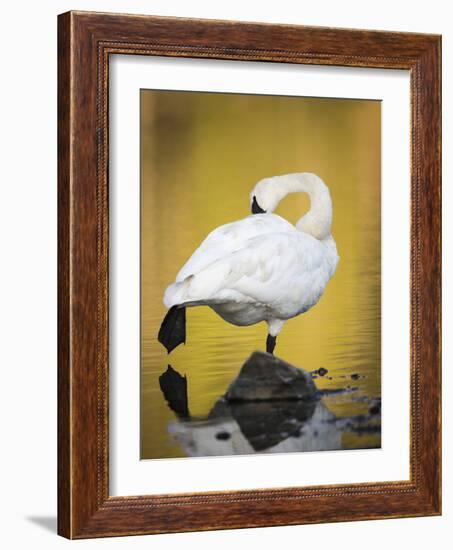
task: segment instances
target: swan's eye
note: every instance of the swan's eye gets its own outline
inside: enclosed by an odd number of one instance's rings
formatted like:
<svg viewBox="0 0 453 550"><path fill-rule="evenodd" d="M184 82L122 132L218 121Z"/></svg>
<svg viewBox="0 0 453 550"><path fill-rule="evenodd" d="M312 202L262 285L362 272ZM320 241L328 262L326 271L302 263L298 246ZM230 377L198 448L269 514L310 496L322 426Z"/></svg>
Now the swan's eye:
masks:
<svg viewBox="0 0 453 550"><path fill-rule="evenodd" d="M256 214L265 213L266 211L261 208L258 203L256 199L256 196L253 197L253 198L251 210L252 214Z"/></svg>

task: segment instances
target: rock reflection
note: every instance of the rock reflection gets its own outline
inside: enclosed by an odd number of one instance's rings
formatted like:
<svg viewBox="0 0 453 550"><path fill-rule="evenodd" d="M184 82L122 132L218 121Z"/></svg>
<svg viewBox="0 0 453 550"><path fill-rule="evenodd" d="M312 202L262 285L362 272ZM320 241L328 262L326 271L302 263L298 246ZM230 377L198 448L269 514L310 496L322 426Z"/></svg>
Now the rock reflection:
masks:
<svg viewBox="0 0 453 550"><path fill-rule="evenodd" d="M253 454L258 453L278 453L335 450L342 448L342 432L336 421L335 417L327 408L317 393L303 399L287 399L233 400L227 398L232 388L236 388L244 381L250 386L250 379L247 375L246 362L240 374L231 385L226 395L219 398L206 418L194 418L190 416L187 392L187 380L170 366L160 377L159 381L162 392L169 406L177 416L177 420L169 423L168 431L188 457ZM289 374L285 370L287 364L277 364L277 373ZM275 370L269 370L268 380L275 375ZM263 389L263 377L258 381ZM256 369L256 360L252 366Z"/></svg>
<svg viewBox="0 0 453 550"><path fill-rule="evenodd" d="M272 453L303 452L341 449L341 431L335 424L333 416L321 401L308 404L293 402L272 402L231 404L219 399L206 420L178 421L169 424L169 431L187 455L192 457L252 454L261 452Z"/></svg>

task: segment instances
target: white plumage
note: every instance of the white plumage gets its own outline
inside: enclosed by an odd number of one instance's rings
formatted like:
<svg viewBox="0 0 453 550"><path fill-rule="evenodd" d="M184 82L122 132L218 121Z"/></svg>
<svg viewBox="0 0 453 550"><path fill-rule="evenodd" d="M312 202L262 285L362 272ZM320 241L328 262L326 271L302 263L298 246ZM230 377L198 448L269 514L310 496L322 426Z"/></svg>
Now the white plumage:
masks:
<svg viewBox="0 0 453 550"><path fill-rule="evenodd" d="M301 173L262 179L255 187L250 196L252 211L259 212L238 221L221 226L212 231L195 251L178 273L175 282L165 290L164 301L166 307L208 305L226 321L236 325L245 326L265 321L269 324L269 337L276 338L285 321L306 311L315 305L322 295L337 266L338 258L335 243L330 233L332 214L332 204L327 186L315 174ZM307 192L311 201L311 209L295 226L272 212L283 197L292 192Z"/></svg>

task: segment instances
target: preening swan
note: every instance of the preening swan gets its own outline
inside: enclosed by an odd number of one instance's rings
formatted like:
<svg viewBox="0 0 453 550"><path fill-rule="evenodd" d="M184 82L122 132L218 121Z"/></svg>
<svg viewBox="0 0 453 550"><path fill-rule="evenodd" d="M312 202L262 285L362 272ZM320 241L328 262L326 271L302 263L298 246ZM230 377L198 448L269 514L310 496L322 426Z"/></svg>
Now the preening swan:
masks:
<svg viewBox="0 0 453 550"><path fill-rule="evenodd" d="M318 302L335 271L339 259L334 239L331 234L332 204L328 187L317 175L309 173L295 173L267 178L258 182L250 194L251 215L243 219L218 227L209 234L180 270L174 283L167 287L164 296L164 303L169 309L162 323L158 337L169 353L186 339L186 307L208 305L223 319L235 325L246 326L266 321L268 325L266 352L273 353L277 337L286 321L308 310ZM285 195L301 191L309 195L311 208L294 226L273 212Z"/></svg>

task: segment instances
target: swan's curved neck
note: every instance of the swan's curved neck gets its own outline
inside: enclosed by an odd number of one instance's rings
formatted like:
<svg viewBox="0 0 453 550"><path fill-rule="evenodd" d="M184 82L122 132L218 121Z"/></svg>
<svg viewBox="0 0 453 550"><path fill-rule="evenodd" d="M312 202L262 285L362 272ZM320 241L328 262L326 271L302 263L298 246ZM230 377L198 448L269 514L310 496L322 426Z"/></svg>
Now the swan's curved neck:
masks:
<svg viewBox="0 0 453 550"><path fill-rule="evenodd" d="M321 240L328 238L331 232L332 216L332 203L328 187L324 183L319 177L314 174L308 173L298 173L276 177L276 203L272 211L282 199L291 193L298 192L304 192L308 194L310 198L311 207L308 213L303 216L296 224L296 228Z"/></svg>

